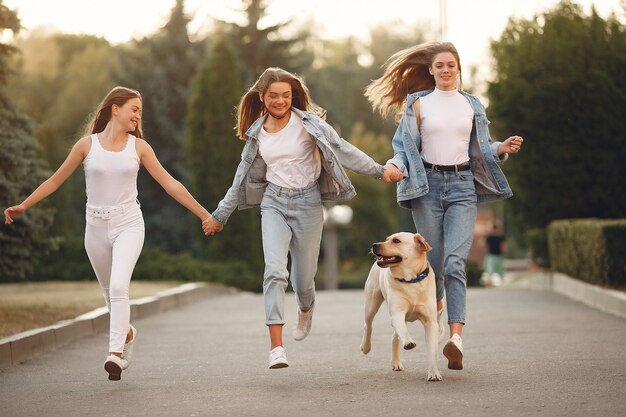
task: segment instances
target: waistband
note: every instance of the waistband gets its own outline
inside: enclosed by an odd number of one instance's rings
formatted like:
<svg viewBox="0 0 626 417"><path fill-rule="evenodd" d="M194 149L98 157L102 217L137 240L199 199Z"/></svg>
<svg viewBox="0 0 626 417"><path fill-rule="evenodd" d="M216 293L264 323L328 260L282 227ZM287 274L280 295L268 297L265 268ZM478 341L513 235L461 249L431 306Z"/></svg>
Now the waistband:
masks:
<svg viewBox="0 0 626 417"><path fill-rule="evenodd" d="M98 207L86 205L86 214L98 218L107 219L118 213L124 213L132 209L140 206L139 200L137 200L121 205L114 206Z"/></svg>
<svg viewBox="0 0 626 417"><path fill-rule="evenodd" d="M431 164L423 160L423 164L425 168L428 168L437 171L456 171L454 172L470 170L470 166L469 163L460 164L456 165L441 165Z"/></svg>
<svg viewBox="0 0 626 417"><path fill-rule="evenodd" d="M279 196L283 195L291 197L302 196L309 194L313 192L319 192L319 186L317 181L315 181L307 186L303 188L289 188L276 185L272 183L268 183L267 189Z"/></svg>

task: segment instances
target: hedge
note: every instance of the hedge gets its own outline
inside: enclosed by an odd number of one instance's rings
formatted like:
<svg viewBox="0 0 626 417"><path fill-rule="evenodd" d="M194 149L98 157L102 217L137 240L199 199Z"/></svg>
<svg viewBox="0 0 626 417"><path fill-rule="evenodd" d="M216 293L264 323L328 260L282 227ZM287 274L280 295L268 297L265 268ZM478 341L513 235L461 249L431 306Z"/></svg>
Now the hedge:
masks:
<svg viewBox="0 0 626 417"><path fill-rule="evenodd" d="M614 287L626 287L626 219L607 220L603 219L569 219L553 221L549 224L547 230L549 255L552 269L592 284Z"/></svg>

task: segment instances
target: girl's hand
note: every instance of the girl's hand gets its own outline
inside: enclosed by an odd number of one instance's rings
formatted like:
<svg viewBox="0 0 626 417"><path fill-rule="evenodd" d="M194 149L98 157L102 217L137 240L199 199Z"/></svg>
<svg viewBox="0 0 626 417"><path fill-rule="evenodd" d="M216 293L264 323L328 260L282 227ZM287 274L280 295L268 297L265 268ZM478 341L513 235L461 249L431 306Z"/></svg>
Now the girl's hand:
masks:
<svg viewBox="0 0 626 417"><path fill-rule="evenodd" d="M18 206L13 206L6 209L5 209L4 213L5 217L5 224L12 224L14 218L19 216L23 214L26 210L22 205L16 205Z"/></svg>
<svg viewBox="0 0 626 417"><path fill-rule="evenodd" d="M394 165L392 164L388 164L384 166L385 170L381 178L381 180L382 180L389 183L390 182L398 182L405 178L404 177L400 170Z"/></svg>
<svg viewBox="0 0 626 417"><path fill-rule="evenodd" d="M498 154L508 153L513 154L519 152L521 149L522 144L524 140L521 136L511 136L503 142L500 145L498 149Z"/></svg>
<svg viewBox="0 0 626 417"><path fill-rule="evenodd" d="M213 216L210 215L202 221L202 227L205 234L206 235L214 235L214 234L223 230L223 224L216 220Z"/></svg>

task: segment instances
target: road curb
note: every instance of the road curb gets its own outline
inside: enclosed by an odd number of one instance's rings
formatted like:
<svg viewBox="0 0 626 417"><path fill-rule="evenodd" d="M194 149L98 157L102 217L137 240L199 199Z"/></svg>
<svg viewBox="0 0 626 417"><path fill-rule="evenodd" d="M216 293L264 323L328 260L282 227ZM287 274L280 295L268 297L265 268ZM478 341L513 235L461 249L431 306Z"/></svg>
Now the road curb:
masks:
<svg viewBox="0 0 626 417"><path fill-rule="evenodd" d="M561 273L541 272L536 272L529 274L519 274L511 285L524 288L544 290L550 290L570 298L607 313L615 315L622 318L626 318L626 293L620 291L604 288L581 281Z"/></svg>
<svg viewBox="0 0 626 417"><path fill-rule="evenodd" d="M109 327L109 319L107 307L101 307L70 320L61 321L49 326L31 330L13 335L0 340L0 368L4 368L22 363L26 360L42 353L57 349L82 337L108 331ZM215 284L201 283L187 283L174 288L162 291L154 295L131 300L131 317L135 320L195 302L210 296L237 293L236 289Z"/></svg>

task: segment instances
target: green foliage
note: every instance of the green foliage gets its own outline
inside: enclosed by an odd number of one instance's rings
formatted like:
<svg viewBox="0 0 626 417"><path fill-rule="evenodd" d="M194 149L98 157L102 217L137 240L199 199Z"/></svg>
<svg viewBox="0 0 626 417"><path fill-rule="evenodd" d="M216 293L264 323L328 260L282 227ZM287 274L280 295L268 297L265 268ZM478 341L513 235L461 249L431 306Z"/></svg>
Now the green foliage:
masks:
<svg viewBox="0 0 626 417"><path fill-rule="evenodd" d="M467 287L476 287L481 286L480 281L481 275L483 274L484 270L482 266L479 262L471 261L473 260L468 260L466 267L466 273Z"/></svg>
<svg viewBox="0 0 626 417"><path fill-rule="evenodd" d="M503 166L517 197L510 203L515 204L516 221L527 226L543 228L552 220L559 218L590 217L609 218L621 216L626 205L626 188L622 185L626 173L626 118L622 117L626 104L626 79L623 75L623 68L626 64L626 29L614 16L604 20L593 11L590 16L584 16L580 7L569 1L562 1L555 9L530 20L511 20L500 39L491 44L495 62L495 79L488 87L489 113L502 137L517 133L525 138L525 146L521 152Z"/></svg>
<svg viewBox="0 0 626 417"><path fill-rule="evenodd" d="M95 278L95 274L90 263L84 247L84 238L82 233L78 234L69 234L58 239L58 245L55 251L40 255L37 263L32 272L27 276L27 280L32 281L61 281L90 280Z"/></svg>
<svg viewBox="0 0 626 417"><path fill-rule="evenodd" d="M32 128L28 119L16 110L15 106L5 94L4 85L8 71L8 56L16 50L4 44L0 44L0 207L4 208L20 203L41 182L46 178L48 173L45 168L45 163L38 155L40 148L32 134ZM33 260L37 253L46 251L54 246L55 240L44 235L51 223L54 212L44 203L29 210L27 215L17 218L13 225L1 225L0 230L0 282L22 279L33 269ZM9 29L15 32L19 29L19 21L15 13L0 2L0 32Z"/></svg>
<svg viewBox="0 0 626 417"><path fill-rule="evenodd" d="M2 0L0 0L0 33L2 33L6 30L9 30L16 34L18 33L21 27L20 21L15 11L11 10L3 4ZM13 54L17 50L14 46L3 43L0 42L0 85L5 85L9 74L11 72L8 65L8 60L11 54Z"/></svg>
<svg viewBox="0 0 626 417"><path fill-rule="evenodd" d="M525 232L525 237L530 253L531 258L539 267L546 268L550 268L550 257L548 249L548 243L547 232L545 228L530 228Z"/></svg>
<svg viewBox="0 0 626 417"><path fill-rule="evenodd" d="M263 279L262 274L254 273L245 259L214 262L195 258L188 252L173 254L166 252L154 247L145 247L133 274L133 280L160 280L203 281L216 282L248 291L261 292Z"/></svg>
<svg viewBox="0 0 626 417"><path fill-rule="evenodd" d="M618 222L605 224L603 228L603 235L605 243L605 269L608 284L622 287L626 286L626 220Z"/></svg>
<svg viewBox="0 0 626 417"><path fill-rule="evenodd" d="M341 134L347 134L358 123L362 123L366 130L379 134L393 135L396 127L392 120L384 120L372 113L371 107L364 95L364 89L372 80L382 74L381 67L390 56L400 50L424 41L424 36L420 30L413 33L408 29L394 32L387 26L374 27L370 32L371 43L366 45L352 38L341 40L320 40L322 46L315 58L315 65L305 69L303 73L315 101L327 110L329 122L333 124ZM367 64L360 64L363 60Z"/></svg>
<svg viewBox="0 0 626 417"><path fill-rule="evenodd" d="M253 270L247 261L241 259L225 261L209 261L192 256L189 252L170 253L153 246L147 246L143 249L132 276L132 280L153 280L204 281L217 282L249 291L262 292L262 273ZM33 271L27 275L29 281L47 281L52 280L59 281L90 280L96 278L84 248L83 236L76 236L63 239L57 252L43 256Z"/></svg>
<svg viewBox="0 0 626 417"><path fill-rule="evenodd" d="M219 39L215 44L211 53L195 77L190 94L186 124L187 140L186 144L191 172L193 190L201 203L210 210L215 208L230 186L238 164L241 160L240 154L244 143L238 139L233 128L236 119L235 108L242 92L235 57L228 43ZM201 235L201 253L209 259L226 261L240 259L241 253L245 253L256 271L261 268L262 258L259 215L256 209L233 213L223 232L208 238Z"/></svg>
<svg viewBox="0 0 626 417"><path fill-rule="evenodd" d="M353 218L350 224L340 230L339 242L341 259L369 264L371 260L367 256L373 242L383 241L389 235L399 231L401 210L396 202L396 188L395 183L388 183L348 171L349 176L357 191L357 196L346 203L353 209ZM389 137L366 131L363 124L359 123L352 128L351 143L369 155L378 162L383 164L391 157L392 153Z"/></svg>
<svg viewBox="0 0 626 417"><path fill-rule="evenodd" d="M157 33L141 40L123 46L120 51L121 69L116 74L119 84L134 88L141 92L143 100L143 123L145 138L153 148L160 162L173 177L186 185L188 177L187 159L184 147L184 124L189 86L196 69L198 58L197 46L190 41L187 30L188 17L183 13L183 0L177 0L166 25ZM192 233L200 233L199 223L191 223L192 217L185 208L168 196L160 186L145 170L141 170L138 179L138 190L146 225L146 243L174 252L189 249L189 242L193 242Z"/></svg>
<svg viewBox="0 0 626 417"><path fill-rule="evenodd" d="M626 219L612 220L586 219L574 219L570 220L559 220L551 222L548 227L548 242L551 264L554 270L564 273L572 277L594 284L617 286L626 286L626 254L624 250L626 243Z"/></svg>
<svg viewBox="0 0 626 417"><path fill-rule="evenodd" d="M92 36L84 36L56 34L51 35L34 32L28 38L18 39L16 43L20 49L20 59L14 63L20 72L12 79L6 91L18 108L36 121L34 134L41 146L41 153L51 167L57 167L63 162L74 143L85 134L87 120L90 112L94 110L102 98L113 86L111 72L118 62L111 46L103 39ZM55 217L50 233L69 236L82 233L84 225L85 184L83 173L75 173L47 200L55 209Z"/></svg>
<svg viewBox="0 0 626 417"><path fill-rule="evenodd" d="M35 189L48 175L45 162L38 155L40 148L32 135L32 131L26 118L18 113L2 91L0 93L0 207L5 208L19 203ZM52 223L53 211L47 204L43 203L32 208L23 216L17 218L13 225L0 225L0 281L7 281L24 278L31 271L39 254L54 248L55 239L46 236L46 232Z"/></svg>
<svg viewBox="0 0 626 417"><path fill-rule="evenodd" d="M246 25L241 25L234 23L219 21L219 32L226 35L237 54L244 87L249 88L261 73L268 67L280 67L288 71L297 73L311 65L313 61L313 55L307 42L310 36L309 30L305 29L298 30L295 35L289 38L280 33L288 26L290 22L264 27L260 26L260 21L266 16L267 0L241 0L246 18Z"/></svg>

